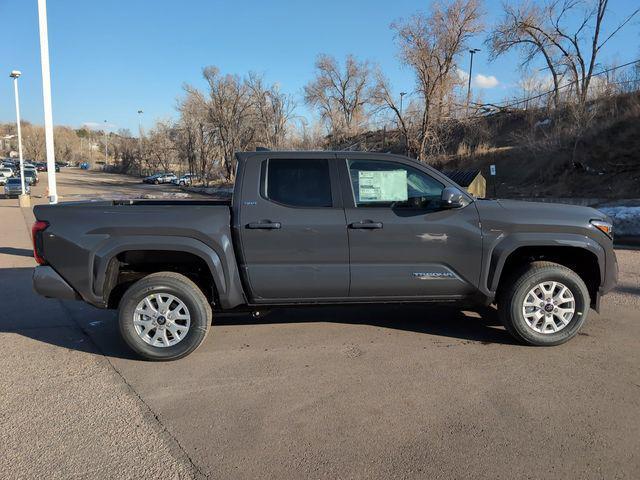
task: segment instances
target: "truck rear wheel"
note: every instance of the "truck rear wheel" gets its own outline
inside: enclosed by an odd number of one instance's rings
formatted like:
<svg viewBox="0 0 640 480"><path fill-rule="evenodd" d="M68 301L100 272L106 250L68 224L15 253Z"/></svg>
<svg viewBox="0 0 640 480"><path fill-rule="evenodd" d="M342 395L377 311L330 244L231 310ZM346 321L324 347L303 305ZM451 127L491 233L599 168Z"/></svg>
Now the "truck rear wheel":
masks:
<svg viewBox="0 0 640 480"><path fill-rule="evenodd" d="M542 346L550 346L562 344L575 336L586 320L590 304L589 292L583 280L572 270L562 265L550 262L533 262L511 278L505 291L499 295L498 308L501 319L506 328L516 339L529 345Z"/></svg>
<svg viewBox="0 0 640 480"><path fill-rule="evenodd" d="M121 299L119 311L119 325L121 334L126 343L137 353L148 360L163 361L179 359L193 352L204 340L208 331L212 317L211 307L201 289L187 277L173 272L160 272L146 276L131 286Z"/></svg>

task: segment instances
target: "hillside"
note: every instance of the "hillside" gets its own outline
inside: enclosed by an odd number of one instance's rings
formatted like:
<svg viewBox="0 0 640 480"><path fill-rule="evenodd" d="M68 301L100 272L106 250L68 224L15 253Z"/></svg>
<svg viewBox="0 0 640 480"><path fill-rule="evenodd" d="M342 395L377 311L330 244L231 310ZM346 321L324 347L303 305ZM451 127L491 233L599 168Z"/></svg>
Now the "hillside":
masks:
<svg viewBox="0 0 640 480"><path fill-rule="evenodd" d="M589 104L584 122L588 126L580 131L576 128L576 114L570 106L550 113L542 109L504 111L466 121L452 120L446 127L447 137L443 153L428 162L437 168L456 169L480 169L488 180L487 195L493 195L495 190L500 197L580 197L621 199L628 198L640 198L640 92L599 99ZM365 133L334 147L402 153L404 148L397 131L377 131ZM495 179L490 178L489 167L492 163L496 165L497 175Z"/></svg>

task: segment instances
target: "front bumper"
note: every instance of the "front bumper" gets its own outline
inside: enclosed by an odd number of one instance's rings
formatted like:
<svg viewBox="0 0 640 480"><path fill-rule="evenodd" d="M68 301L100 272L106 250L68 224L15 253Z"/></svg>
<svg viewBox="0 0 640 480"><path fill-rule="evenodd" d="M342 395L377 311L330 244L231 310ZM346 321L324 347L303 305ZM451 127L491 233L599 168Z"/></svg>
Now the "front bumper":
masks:
<svg viewBox="0 0 640 480"><path fill-rule="evenodd" d="M55 270L49 266L36 266L33 273L32 283L34 291L40 295L50 298L56 298L70 300L79 300L80 296L75 291Z"/></svg>

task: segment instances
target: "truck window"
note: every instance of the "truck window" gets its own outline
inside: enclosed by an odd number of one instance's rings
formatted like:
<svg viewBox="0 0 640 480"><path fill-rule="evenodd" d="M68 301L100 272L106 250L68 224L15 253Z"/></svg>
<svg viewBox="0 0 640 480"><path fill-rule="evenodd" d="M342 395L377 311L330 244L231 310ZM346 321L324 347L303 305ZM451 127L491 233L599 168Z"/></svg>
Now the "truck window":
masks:
<svg viewBox="0 0 640 480"><path fill-rule="evenodd" d="M305 160L287 159L268 159L264 191L269 200L288 206L299 207L332 207L332 200L329 167L328 161L324 159L309 159Z"/></svg>
<svg viewBox="0 0 640 480"><path fill-rule="evenodd" d="M439 208L441 196L444 185L422 171L394 162L358 160L352 160L348 162L349 170L356 207L388 207L399 208L432 209Z"/></svg>

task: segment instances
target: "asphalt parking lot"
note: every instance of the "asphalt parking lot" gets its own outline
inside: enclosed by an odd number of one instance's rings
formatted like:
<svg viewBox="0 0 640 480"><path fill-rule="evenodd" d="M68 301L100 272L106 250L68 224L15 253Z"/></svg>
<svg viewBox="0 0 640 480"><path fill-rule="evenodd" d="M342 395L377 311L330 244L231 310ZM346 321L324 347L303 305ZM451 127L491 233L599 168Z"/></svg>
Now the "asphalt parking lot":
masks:
<svg viewBox="0 0 640 480"><path fill-rule="evenodd" d="M491 308L469 311L452 307L394 306L278 310L259 320L244 316L214 318L214 325L204 345L188 358L168 363L147 363L132 356L118 337L115 312L95 309L82 303L40 298L31 291L30 212L19 208L15 199L0 199L0 288L4 308L0 310L0 360L5 370L0 380L0 478L351 478L355 479L518 478L634 479L640 470L640 251L617 250L621 271L619 288L606 299L600 316L593 311L582 333L566 345L550 348L533 348L514 344ZM143 185L128 177L64 169L58 178L62 200L108 196L180 194L176 187ZM45 175L33 194L44 196Z"/></svg>

